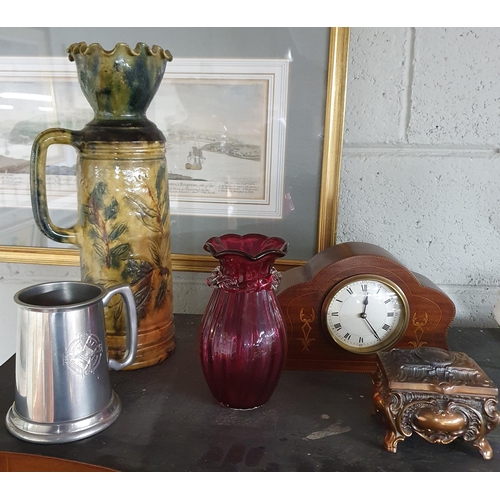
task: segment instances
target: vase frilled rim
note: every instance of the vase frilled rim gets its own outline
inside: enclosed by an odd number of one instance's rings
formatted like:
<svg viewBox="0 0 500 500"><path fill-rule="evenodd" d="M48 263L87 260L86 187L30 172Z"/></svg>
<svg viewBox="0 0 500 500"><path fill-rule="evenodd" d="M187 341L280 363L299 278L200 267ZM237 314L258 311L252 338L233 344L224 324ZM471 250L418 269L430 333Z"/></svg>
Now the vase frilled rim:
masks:
<svg viewBox="0 0 500 500"><path fill-rule="evenodd" d="M88 44L84 42L78 42L70 45L67 50L69 59L72 63L76 54L80 54L86 56L90 56L94 55L100 57L106 56L115 57L118 55L135 56L139 56L144 53L151 56L156 56L161 59L165 59L170 63L173 59L173 58L169 50L166 50L157 45L150 47L146 44L142 42L138 42L133 50L127 43L121 42L117 43L111 50L106 50L98 43L94 43Z"/></svg>
<svg viewBox="0 0 500 500"><path fill-rule="evenodd" d="M278 237L269 237L265 235L256 233L252 233L241 235L229 233L224 235L210 238L207 240L203 248L207 251L214 257L218 259L227 255L238 255L250 261L257 261L268 255L272 255L277 258L282 257L288 252L288 242Z"/></svg>

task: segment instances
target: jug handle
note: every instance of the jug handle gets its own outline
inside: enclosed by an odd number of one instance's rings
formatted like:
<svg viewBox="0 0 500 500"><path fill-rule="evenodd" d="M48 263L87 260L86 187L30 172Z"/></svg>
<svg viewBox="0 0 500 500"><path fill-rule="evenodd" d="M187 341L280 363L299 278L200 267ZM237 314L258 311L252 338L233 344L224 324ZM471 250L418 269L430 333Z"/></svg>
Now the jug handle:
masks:
<svg viewBox="0 0 500 500"><path fill-rule="evenodd" d="M35 138L31 152L30 168L31 200L34 218L37 225L43 234L54 241L62 243L77 244L77 223L69 228L63 228L59 227L52 222L49 215L47 202L46 181L46 165L47 151L50 145L56 144L67 145L71 145L77 149L81 141L82 132L77 132L61 128L51 128L42 132Z"/></svg>
<svg viewBox="0 0 500 500"><path fill-rule="evenodd" d="M115 294L119 294L122 296L126 309L126 352L121 360L109 359L109 367L114 370L120 370L130 365L134 362L137 352L138 335L136 305L132 291L128 285L118 285L111 288L109 288L102 299L104 306L106 306L110 300Z"/></svg>

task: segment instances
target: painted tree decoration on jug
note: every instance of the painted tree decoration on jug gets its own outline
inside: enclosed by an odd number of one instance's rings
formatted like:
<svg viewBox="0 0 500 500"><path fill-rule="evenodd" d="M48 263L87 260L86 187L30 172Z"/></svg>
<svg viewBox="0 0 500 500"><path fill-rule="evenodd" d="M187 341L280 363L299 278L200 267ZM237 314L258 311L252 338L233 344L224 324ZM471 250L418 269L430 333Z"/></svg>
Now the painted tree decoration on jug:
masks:
<svg viewBox="0 0 500 500"><path fill-rule="evenodd" d="M138 318L144 318L148 305L154 299L154 309L158 309L167 299L167 292L170 288L170 271L167 257L169 242L168 233L165 234L169 214L167 205L168 195L165 191L165 183L161 180L167 175L163 166L159 171L154 184L154 191L150 188L151 202L139 196L131 195L124 196L126 203L133 209L138 220L153 233L148 240L149 256L139 260L131 256L129 224L120 218L120 206L115 196L110 196L106 184L102 182L97 183L88 198L88 203L82 206L82 210L91 224L88 234L91 240L96 259L107 269L119 270L122 279L131 284L136 300ZM155 298L151 284L159 280L159 284ZM120 243L122 234L127 241ZM90 274L86 273L85 277L90 281ZM155 237L160 235L160 245Z"/></svg>

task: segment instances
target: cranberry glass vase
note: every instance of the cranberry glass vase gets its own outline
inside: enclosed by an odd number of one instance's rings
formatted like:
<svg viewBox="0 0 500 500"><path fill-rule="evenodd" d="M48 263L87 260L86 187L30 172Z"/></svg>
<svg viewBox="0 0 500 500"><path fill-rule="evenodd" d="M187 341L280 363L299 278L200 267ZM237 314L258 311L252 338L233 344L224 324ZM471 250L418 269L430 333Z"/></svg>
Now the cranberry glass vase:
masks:
<svg viewBox="0 0 500 500"><path fill-rule="evenodd" d="M199 348L203 372L208 385L214 397L221 405L236 409L251 409L261 406L267 402L277 386L286 358L287 342L284 322L274 292L279 282L280 275L273 266L275 259L285 255L289 245L280 238L254 234L241 235L227 234L222 236L210 238L203 247L218 259L220 264L206 281L214 289L202 319L199 332Z"/></svg>

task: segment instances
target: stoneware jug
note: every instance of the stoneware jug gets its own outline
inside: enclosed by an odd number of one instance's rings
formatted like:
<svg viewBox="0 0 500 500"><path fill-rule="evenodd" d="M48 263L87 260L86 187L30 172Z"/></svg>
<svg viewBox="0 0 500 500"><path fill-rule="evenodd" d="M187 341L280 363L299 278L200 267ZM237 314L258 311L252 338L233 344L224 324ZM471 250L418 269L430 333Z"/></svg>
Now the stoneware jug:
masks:
<svg viewBox="0 0 500 500"><path fill-rule="evenodd" d="M48 129L37 136L32 147L31 166L31 193L34 218L40 230L53 241L77 245L80 249L81 280L107 287L119 284L130 284L136 302L138 321L138 343L137 358L130 368L139 368L155 364L165 359L175 346L173 319L169 207L165 136L146 116L146 111L162 80L167 62L172 60L171 53L155 45L151 48L139 42L134 49L121 42L108 52L96 43L88 45L82 42L68 47L69 59L76 62L80 86L94 112L94 119L79 131L58 128ZM47 150L51 144L69 144L77 150L77 189L78 221L72 228L57 227L51 220L47 205L46 184L46 162ZM112 300L106 310L106 326L109 356L116 359L122 357L125 348L124 317L120 301Z"/></svg>
<svg viewBox="0 0 500 500"><path fill-rule="evenodd" d="M15 400L6 417L6 426L11 433L22 440L40 443L58 443L79 440L105 429L117 419L121 410L121 403L117 394L112 390L108 368L119 370L127 367L134 361L137 345L136 313L135 302L129 286L121 285L105 290L97 285L80 282L54 282L31 286L18 292L14 298L18 306L18 322L16 360L16 387ZM121 295L126 313L126 350L123 360L108 360L104 322L104 307L115 295Z"/></svg>

